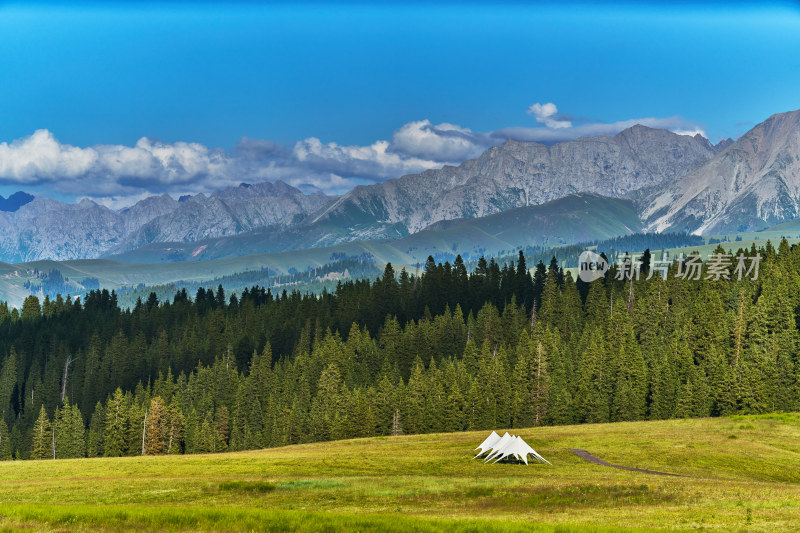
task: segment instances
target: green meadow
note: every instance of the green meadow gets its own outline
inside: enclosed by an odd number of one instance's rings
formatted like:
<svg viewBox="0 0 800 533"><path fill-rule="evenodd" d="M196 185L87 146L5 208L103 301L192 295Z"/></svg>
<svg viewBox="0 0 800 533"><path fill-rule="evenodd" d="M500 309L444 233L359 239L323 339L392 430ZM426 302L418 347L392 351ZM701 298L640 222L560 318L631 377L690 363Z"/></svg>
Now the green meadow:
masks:
<svg viewBox="0 0 800 533"><path fill-rule="evenodd" d="M471 458L471 451L489 432L384 437L310 444L227 454L5 462L0 464L0 525L4 530L67 531L445 531L603 531L634 530L787 531L800 529L800 414L529 428L518 432L553 465L484 464ZM573 455L570 448L582 448L611 463L679 474L683 477L660 476L597 465Z"/></svg>

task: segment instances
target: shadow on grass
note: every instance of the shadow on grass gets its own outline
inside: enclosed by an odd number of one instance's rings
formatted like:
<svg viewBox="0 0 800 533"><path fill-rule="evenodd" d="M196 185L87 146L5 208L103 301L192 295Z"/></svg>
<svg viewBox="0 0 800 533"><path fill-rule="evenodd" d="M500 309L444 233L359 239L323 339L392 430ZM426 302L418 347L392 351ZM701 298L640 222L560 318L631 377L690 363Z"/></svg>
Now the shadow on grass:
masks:
<svg viewBox="0 0 800 533"><path fill-rule="evenodd" d="M579 484L560 488L544 487L531 488L525 487L513 487L506 491L500 492L494 491L490 488L473 488L466 491L465 496L476 500L475 504L482 508L517 510L531 508L539 510L556 510L573 509L577 507L614 507L636 505L657 505L676 501L679 496L674 492L669 492L657 487L652 487L646 484L618 485Z"/></svg>
<svg viewBox="0 0 800 533"><path fill-rule="evenodd" d="M262 493L274 491L277 487L275 484L262 481L253 482L243 481L230 481L226 482L219 483L219 489L222 491L236 491L256 493Z"/></svg>

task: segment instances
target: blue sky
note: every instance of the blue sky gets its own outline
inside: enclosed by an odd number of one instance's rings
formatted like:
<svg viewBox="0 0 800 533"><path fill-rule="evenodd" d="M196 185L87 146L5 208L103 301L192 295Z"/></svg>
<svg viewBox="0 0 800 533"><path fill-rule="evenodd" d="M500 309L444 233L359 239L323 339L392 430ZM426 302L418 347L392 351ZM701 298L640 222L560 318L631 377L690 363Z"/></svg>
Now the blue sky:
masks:
<svg viewBox="0 0 800 533"><path fill-rule="evenodd" d="M800 10L797 4L651 3L458 3L390 2L341 4L254 2L92 2L80 4L0 2L0 143L0 193L22 189L66 200L88 195L112 205L128 203L146 194L196 192L247 180L280 179L333 192L446 163L456 163L508 138L554 141L585 134L613 133L632 120L684 132L702 131L713 141L738 136L771 114L800 108Z"/></svg>

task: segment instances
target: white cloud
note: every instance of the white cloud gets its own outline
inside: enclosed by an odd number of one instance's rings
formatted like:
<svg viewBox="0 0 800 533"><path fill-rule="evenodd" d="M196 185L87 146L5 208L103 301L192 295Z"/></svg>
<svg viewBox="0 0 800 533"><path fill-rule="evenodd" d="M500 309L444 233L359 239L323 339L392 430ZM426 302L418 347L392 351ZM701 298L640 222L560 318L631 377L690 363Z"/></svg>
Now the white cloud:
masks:
<svg viewBox="0 0 800 533"><path fill-rule="evenodd" d="M434 161L454 163L477 157L486 149L485 140L479 138L470 129L447 123L434 125L428 119L407 123L393 133L391 141L391 147L393 151L413 157L417 157Z"/></svg>
<svg viewBox="0 0 800 533"><path fill-rule="evenodd" d="M684 135L691 136L700 135L703 137L707 137L707 136L704 130L699 128L690 129L686 130L679 129L671 130L675 133L679 135Z"/></svg>
<svg viewBox="0 0 800 533"><path fill-rule="evenodd" d="M527 113L533 115L537 122L545 124L549 128L558 129L572 127L572 122L568 120L558 120L558 111L556 105L552 103L548 103L542 104L537 102L528 108Z"/></svg>
<svg viewBox="0 0 800 533"><path fill-rule="evenodd" d="M697 133L706 136L702 127L698 124L678 116L664 118L646 117L608 123L596 122L555 128L551 127L512 127L496 130L489 135L493 138L499 140L513 139L523 141L550 143L561 142L586 137L607 135L612 136L626 129L636 125L641 125L657 129L665 129L681 135L693 135Z"/></svg>
<svg viewBox="0 0 800 533"><path fill-rule="evenodd" d="M48 130L37 130L31 136L16 140L10 143L0 143L0 176L9 176L18 183L33 183L47 179L53 176L63 176L67 178L72 178L83 175L90 170L97 160L97 153L92 149L83 149L60 144Z"/></svg>
<svg viewBox="0 0 800 533"><path fill-rule="evenodd" d="M343 193L356 185L384 180L478 157L488 147L501 144L509 139L550 143L565 141L585 136L613 135L636 124L665 129L684 135L705 134L699 124L678 117L630 119L611 123L583 122L576 125L559 113L554 103L534 103L528 110L542 126L532 127L511 127L488 132L479 132L451 123L432 124L428 119L406 123L396 130L388 140L377 140L368 145L344 145L312 137L298 141L290 148L268 140L242 138L232 151L186 142L167 143L144 137L133 146L99 145L83 148L61 143L48 130L38 130L28 137L0 144L0 185L20 187L44 197L89 197L100 203L119 208L152 194L170 193L177 198L179 194L209 192L245 181L251 182L280 180L307 189L319 188L327 193Z"/></svg>
<svg viewBox="0 0 800 533"><path fill-rule="evenodd" d="M50 131L38 130L30 136L8 143L0 143L0 178L3 182L21 184L51 182L61 185L82 178L90 178L96 175L106 178L111 182L139 179L158 182L162 184L191 181L202 175L217 175L224 172L232 158L221 150L211 150L201 144L180 142L171 144L145 138L141 139L132 147L116 145L99 145L87 148L82 148L60 143Z"/></svg>
<svg viewBox="0 0 800 533"><path fill-rule="evenodd" d="M340 145L334 142L323 143L318 139L312 137L296 143L292 154L300 164L316 170L326 170L339 175L350 176L372 179L396 177L404 174L420 172L424 170L441 166L436 162L389 151L390 143L384 140L377 141L368 146L360 146L356 145L346 146Z"/></svg>

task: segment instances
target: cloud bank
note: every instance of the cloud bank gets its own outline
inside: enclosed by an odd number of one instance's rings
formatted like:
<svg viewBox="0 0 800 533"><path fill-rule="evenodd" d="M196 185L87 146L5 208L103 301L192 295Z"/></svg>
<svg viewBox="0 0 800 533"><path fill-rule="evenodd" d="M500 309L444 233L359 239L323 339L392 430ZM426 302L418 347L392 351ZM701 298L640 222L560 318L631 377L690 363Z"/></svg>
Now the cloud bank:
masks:
<svg viewBox="0 0 800 533"><path fill-rule="evenodd" d="M297 142L292 146L284 146L270 140L242 138L230 151L187 142L167 143L144 137L133 146L109 145L78 147L59 142L52 132L42 129L27 137L0 144L0 186L24 188L40 196L59 197L88 197L110 206L123 207L151 194L168 193L174 195L209 192L245 181L249 182L282 180L303 190L320 190L327 193L342 193L358 184L380 181L475 158L488 148L512 140L551 143L566 141L586 136L613 135L636 124L665 129L681 134L705 134L699 124L680 117L642 118L606 123L584 121L560 114L555 104L536 102L526 110L539 126L508 127L488 132L479 132L451 123L432 124L428 119L408 122L395 131L388 140L378 140L368 145L344 145L311 137Z"/></svg>

